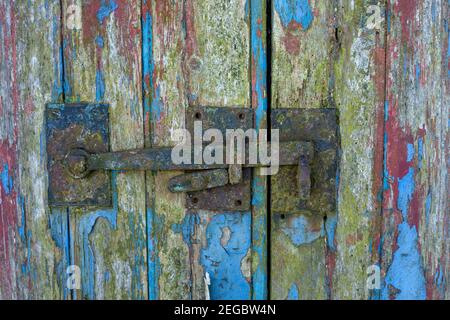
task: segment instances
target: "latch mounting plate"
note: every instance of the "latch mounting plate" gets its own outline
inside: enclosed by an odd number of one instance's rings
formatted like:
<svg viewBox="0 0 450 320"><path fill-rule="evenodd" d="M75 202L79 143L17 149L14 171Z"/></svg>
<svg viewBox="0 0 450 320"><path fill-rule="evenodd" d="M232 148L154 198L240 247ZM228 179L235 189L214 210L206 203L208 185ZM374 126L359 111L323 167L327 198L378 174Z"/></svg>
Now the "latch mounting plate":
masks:
<svg viewBox="0 0 450 320"><path fill-rule="evenodd" d="M296 193L296 168L292 166L280 167L278 174L271 177L271 207L273 215L291 213L319 214L324 215L334 211L336 207L336 189L339 139L338 132L338 122L336 109L328 108L318 109L272 109L271 114L271 129L279 129L280 137L280 142L287 141L306 141L313 142L314 148L314 159L311 165L311 195L309 200L300 200Z"/></svg>
<svg viewBox="0 0 450 320"><path fill-rule="evenodd" d="M108 105L102 104L73 103L75 104L47 104L46 115L47 163L49 179L48 198L50 206L85 206L112 207L111 182L110 174L106 171L97 171L82 179L75 178L72 173L68 172L66 163L70 150L81 149L91 153L109 152L109 120Z"/></svg>

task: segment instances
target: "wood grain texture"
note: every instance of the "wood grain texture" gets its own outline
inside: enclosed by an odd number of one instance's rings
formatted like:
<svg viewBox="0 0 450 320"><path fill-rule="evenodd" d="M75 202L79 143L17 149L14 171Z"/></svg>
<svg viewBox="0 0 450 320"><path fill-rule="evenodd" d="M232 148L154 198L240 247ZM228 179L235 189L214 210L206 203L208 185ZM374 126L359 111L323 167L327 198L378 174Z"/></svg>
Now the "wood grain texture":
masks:
<svg viewBox="0 0 450 320"><path fill-rule="evenodd" d="M257 0L183 0L63 0L0 1L0 299L267 299L280 299L450 299L449 157L450 59L450 5L448 0L362 0L358 1L274 0L269 2ZM271 108L338 108L341 140L337 211L321 216L291 214L270 216L270 240L267 233L267 179L253 172L251 212L187 212L184 195L168 192L168 180L181 172L160 173L142 172L112 172L113 209L50 209L47 205L47 180L44 125L45 104L49 102L101 102L110 103L111 150L175 145L175 130L184 127L186 109L191 106L250 107L256 110L255 126L259 129L267 126L269 94ZM67 290L67 266L78 265L82 273L82 290ZM382 281L380 290L367 290L368 266L381 266ZM268 23L272 26L271 44L266 42ZM269 62L272 71L271 88L267 88Z"/></svg>
<svg viewBox="0 0 450 320"><path fill-rule="evenodd" d="M329 276L330 299L360 299L377 298L380 290L369 290L366 285L369 266L379 265L381 202L381 187L383 171L383 118L385 94L385 8L381 2L371 1L348 2L340 2L337 8L336 48L335 52L333 97L340 114L341 154L338 197L338 215L327 220L329 234L328 241L327 267Z"/></svg>
<svg viewBox="0 0 450 320"><path fill-rule="evenodd" d="M294 1L274 0L272 10L272 93L271 108L319 108L328 106L330 99L330 90L329 86L332 73L332 54L334 47L334 12L333 1ZM328 297L327 288L327 280L326 257L327 248L325 226L323 218L312 217L295 214L287 214L285 219L277 219L272 213L270 254L272 263L270 267L271 277L271 299L324 299ZM272 186L276 178L275 175L272 179ZM277 191L272 188L272 194ZM330 213L330 219L335 214Z"/></svg>
<svg viewBox="0 0 450 320"><path fill-rule="evenodd" d="M149 88L146 94L147 116L150 120L150 136L148 144L156 146L176 144L174 130L184 127L184 112L188 106L250 106L249 55L249 40L248 13L243 0L224 2L218 1L188 1L183 2L157 1L145 1L143 10L144 28L144 70L145 87ZM151 224L149 234L149 248L151 284L152 298L203 299L209 295L211 299L226 298L250 298L251 265L250 260L251 218L249 213L186 212L183 195L171 194L167 189L167 182L169 178L180 173L172 172L147 176L148 201L150 205L148 211ZM205 285L206 272L210 277L210 286Z"/></svg>
<svg viewBox="0 0 450 320"><path fill-rule="evenodd" d="M267 16L270 12L266 6L266 2L256 0L250 2L250 23L251 63L250 67L251 73L251 103L256 115L254 121L256 130L267 128L268 96L268 54L267 41L268 35ZM253 174L252 191L252 285L252 299L257 300L264 299L268 299L269 292L268 273L268 207L267 203L268 193L267 188L268 178L259 174L258 170L254 170Z"/></svg>
<svg viewBox="0 0 450 320"><path fill-rule="evenodd" d="M387 87L385 133L385 170L382 238L383 242L382 263L384 278L381 299L449 299L449 261L448 230L449 226L448 187L449 98L448 31L449 7L448 1L399 1L388 1L389 19L387 49Z"/></svg>
<svg viewBox="0 0 450 320"><path fill-rule="evenodd" d="M141 5L135 1L76 1L66 0L62 5L64 16L63 32L65 79L65 102L84 101L106 102L110 104L110 123L111 147L113 151L144 147L142 98L141 29ZM146 299L148 294L147 281L145 186L144 172L113 172L113 209L89 210L70 209L70 231L71 263L80 266L82 275L82 286L81 291L74 292L74 299ZM79 25L73 15L80 11Z"/></svg>
<svg viewBox="0 0 450 320"><path fill-rule="evenodd" d="M183 59L185 44L183 32L184 7L183 2L145 0L142 7L143 29L144 101L147 126L146 135L147 146L167 146L174 145L172 134L175 129L184 128L184 111L187 106L187 98L183 73ZM184 240L181 230L175 226L182 226L185 216L184 194L171 194L167 188L167 182L171 177L181 172L147 174L147 221L148 225L149 289L151 299L190 299L192 286L188 244Z"/></svg>
<svg viewBox="0 0 450 320"><path fill-rule="evenodd" d="M45 104L52 101L57 102L62 98L62 63L60 53L60 8L59 1L41 1L27 2L1 1L0 7L0 178L0 299L61 299L67 297L64 284L66 266L68 261L67 234L67 215L65 211L50 213L45 200L47 186L45 144L45 136L42 127Z"/></svg>
<svg viewBox="0 0 450 320"><path fill-rule="evenodd" d="M185 60L187 89L189 100L189 106L251 107L250 93L250 19L249 2L244 0L223 1L208 0L206 1L186 1L186 56ZM195 225L192 244L191 262L193 270L203 271L196 279L197 286L193 292L193 298L203 298L207 289L211 299L234 299L243 300L250 299L252 287L251 264L252 249L251 242L252 212L209 212L201 210L197 212L191 212L196 218L191 220ZM205 285L205 274L209 275L210 285Z"/></svg>

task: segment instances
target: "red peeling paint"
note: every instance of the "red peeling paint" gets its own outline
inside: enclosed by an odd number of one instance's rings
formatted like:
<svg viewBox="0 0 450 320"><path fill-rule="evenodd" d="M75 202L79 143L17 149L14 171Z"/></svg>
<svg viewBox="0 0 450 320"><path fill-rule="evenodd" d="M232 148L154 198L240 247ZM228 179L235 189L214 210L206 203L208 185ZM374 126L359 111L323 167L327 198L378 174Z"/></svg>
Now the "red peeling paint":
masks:
<svg viewBox="0 0 450 320"><path fill-rule="evenodd" d="M298 55L300 51L300 41L299 36L295 35L288 31L282 39L284 46L285 47L287 52L292 55Z"/></svg>
<svg viewBox="0 0 450 320"><path fill-rule="evenodd" d="M82 6L82 23L83 41L86 46L95 46L95 40L98 34L99 22L97 18L97 14L101 6L101 1L93 0L85 2Z"/></svg>
<svg viewBox="0 0 450 320"><path fill-rule="evenodd" d="M336 267L336 251L327 250L326 255L326 269L327 273L326 278L328 295L328 299L332 299L333 286L334 282L333 281L333 277Z"/></svg>
<svg viewBox="0 0 450 320"><path fill-rule="evenodd" d="M17 187L16 183L18 180L17 174L18 170L18 145L17 138L18 134L17 127L19 111L19 94L17 82L13 81L11 86L10 99L12 103L10 106L11 113L6 112L6 122L12 123L12 127L6 128L10 130L0 141L0 173L4 171L5 165L8 169L7 180L10 176L12 180L12 185L8 185L8 191L0 182L0 285L3 299L17 297L16 283L13 280L16 272L13 268L12 262L19 261L16 249L18 238L17 233L18 226ZM9 7L9 21L6 12L7 9L4 3L0 7L0 23L4 40L2 53L5 53L0 58L5 62L6 70L1 71L11 75L11 79L17 79L17 68L16 17L12 6Z"/></svg>
<svg viewBox="0 0 450 320"><path fill-rule="evenodd" d="M406 42L412 44L414 37L410 36L414 34L415 20L415 16L418 8L418 4L417 0L398 0L394 2L394 13L400 17L401 24L402 28L402 42Z"/></svg>

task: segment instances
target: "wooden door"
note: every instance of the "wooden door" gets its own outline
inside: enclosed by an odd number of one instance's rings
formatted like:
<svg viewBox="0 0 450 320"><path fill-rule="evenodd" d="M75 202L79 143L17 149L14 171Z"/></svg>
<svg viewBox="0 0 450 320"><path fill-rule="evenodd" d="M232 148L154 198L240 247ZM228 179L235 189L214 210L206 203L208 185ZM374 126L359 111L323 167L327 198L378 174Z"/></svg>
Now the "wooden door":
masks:
<svg viewBox="0 0 450 320"><path fill-rule="evenodd" d="M448 119L449 113L449 2L444 0L333 1L311 0L187 0L179 1L157 0L75 0L23 1L3 0L0 9L0 299L269 299L449 299ZM187 211L184 195L167 191L168 180L181 172L116 171L112 173L113 208L49 208L47 198L48 179L46 162L45 109L46 103L101 102L110 104L110 138L112 151L174 145L174 130L183 127L187 108L201 106L253 108L255 113L254 126L258 129L266 128L271 119L271 111L280 108L335 108L339 116L339 169L336 176L336 210L323 216L303 214L272 215L271 199L277 196L276 177L269 179L252 172L251 210L244 212ZM81 285L75 290L66 284L79 267ZM378 271L381 279L378 287L367 284Z"/></svg>

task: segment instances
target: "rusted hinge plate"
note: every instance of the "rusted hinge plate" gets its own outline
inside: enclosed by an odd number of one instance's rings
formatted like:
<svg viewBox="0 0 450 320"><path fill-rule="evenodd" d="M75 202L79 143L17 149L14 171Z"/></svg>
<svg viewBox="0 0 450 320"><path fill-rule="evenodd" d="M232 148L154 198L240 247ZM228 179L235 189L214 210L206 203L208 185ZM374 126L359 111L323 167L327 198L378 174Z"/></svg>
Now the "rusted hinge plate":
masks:
<svg viewBox="0 0 450 320"><path fill-rule="evenodd" d="M280 142L287 141L308 141L314 143L314 159L311 165L311 195L309 200L305 201L299 199L296 190L296 166L280 167L278 174L271 177L271 198L272 214L301 213L320 214L325 215L336 210L336 189L339 139L338 132L338 122L336 109L323 108L321 109L275 109L271 111L271 123L272 129L279 129L280 137Z"/></svg>
<svg viewBox="0 0 450 320"><path fill-rule="evenodd" d="M82 180L74 177L66 169L65 161L70 150L79 148L91 153L109 152L109 124L108 105L102 104L93 104L77 103L75 104L48 104L46 110L46 130L49 183L48 201L50 206L89 206L108 207L112 206L111 185L110 173L103 171L97 171Z"/></svg>

